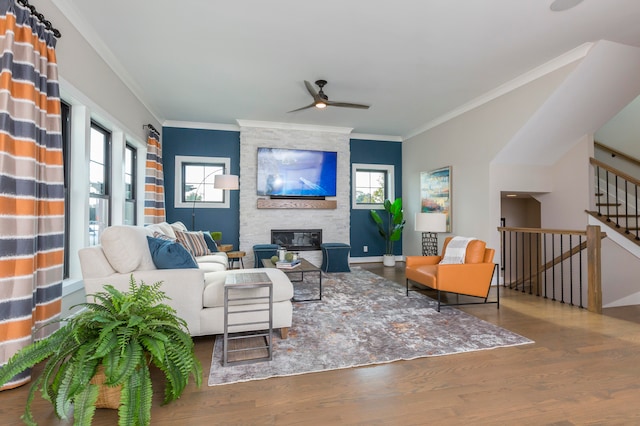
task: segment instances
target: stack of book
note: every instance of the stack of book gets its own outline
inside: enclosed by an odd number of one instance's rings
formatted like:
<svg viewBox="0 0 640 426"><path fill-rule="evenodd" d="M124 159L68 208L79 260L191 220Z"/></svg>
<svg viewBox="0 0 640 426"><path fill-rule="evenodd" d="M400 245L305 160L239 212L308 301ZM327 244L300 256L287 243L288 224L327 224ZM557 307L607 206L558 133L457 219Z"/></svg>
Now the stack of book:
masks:
<svg viewBox="0 0 640 426"><path fill-rule="evenodd" d="M298 259L288 262L290 261L278 261L275 266L280 269L291 269L296 267L302 262Z"/></svg>

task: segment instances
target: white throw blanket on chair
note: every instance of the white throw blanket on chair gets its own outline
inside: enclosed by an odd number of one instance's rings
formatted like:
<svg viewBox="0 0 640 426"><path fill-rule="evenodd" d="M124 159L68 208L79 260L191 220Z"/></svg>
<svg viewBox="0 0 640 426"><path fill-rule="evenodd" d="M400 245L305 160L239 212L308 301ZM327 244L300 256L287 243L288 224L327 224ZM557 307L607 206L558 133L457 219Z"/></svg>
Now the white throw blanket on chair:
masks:
<svg viewBox="0 0 640 426"><path fill-rule="evenodd" d="M446 247L445 252L440 264L462 264L465 262L465 258L467 246L471 240L475 240L475 238L471 238L455 236L449 242Z"/></svg>

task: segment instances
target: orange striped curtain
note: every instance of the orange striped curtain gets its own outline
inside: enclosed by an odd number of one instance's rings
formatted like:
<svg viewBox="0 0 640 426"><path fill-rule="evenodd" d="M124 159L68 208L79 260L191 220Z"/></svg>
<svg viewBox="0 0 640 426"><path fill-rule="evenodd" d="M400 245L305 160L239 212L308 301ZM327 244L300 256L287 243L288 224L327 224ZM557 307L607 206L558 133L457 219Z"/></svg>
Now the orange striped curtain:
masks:
<svg viewBox="0 0 640 426"><path fill-rule="evenodd" d="M147 144L146 175L145 182L145 224L150 224L165 222L165 205L164 182L162 160L162 150L159 135L154 131L149 129Z"/></svg>
<svg viewBox="0 0 640 426"><path fill-rule="evenodd" d="M64 198L60 100L54 36L25 8L13 0L0 0L0 274L0 366L18 350L36 340L46 337L58 328L57 324L41 327L60 316L62 291L64 232ZM30 371L26 371L13 378L4 389L18 386L30 381Z"/></svg>

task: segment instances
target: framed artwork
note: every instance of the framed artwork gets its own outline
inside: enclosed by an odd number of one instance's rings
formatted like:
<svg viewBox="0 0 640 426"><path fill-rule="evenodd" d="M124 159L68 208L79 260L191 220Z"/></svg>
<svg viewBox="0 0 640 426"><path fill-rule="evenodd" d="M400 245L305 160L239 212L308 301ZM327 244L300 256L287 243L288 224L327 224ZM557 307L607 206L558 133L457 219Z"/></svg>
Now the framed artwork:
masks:
<svg viewBox="0 0 640 426"><path fill-rule="evenodd" d="M421 212L426 213L445 213L447 216L447 232L451 232L452 227L451 198L452 166L437 169L432 171L420 173Z"/></svg>

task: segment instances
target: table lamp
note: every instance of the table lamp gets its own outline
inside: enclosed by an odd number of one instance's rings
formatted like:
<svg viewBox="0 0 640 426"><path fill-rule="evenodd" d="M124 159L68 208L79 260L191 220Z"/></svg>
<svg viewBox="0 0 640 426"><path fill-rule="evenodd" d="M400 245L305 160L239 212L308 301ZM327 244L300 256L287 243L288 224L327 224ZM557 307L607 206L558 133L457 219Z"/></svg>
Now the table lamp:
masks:
<svg viewBox="0 0 640 426"><path fill-rule="evenodd" d="M444 213L424 213L420 212L415 214L415 230L421 232L422 232L422 256L436 256L438 253L438 248L437 233L447 231L447 215Z"/></svg>

